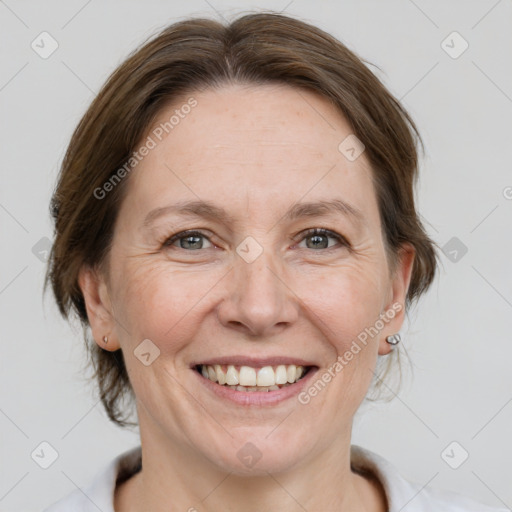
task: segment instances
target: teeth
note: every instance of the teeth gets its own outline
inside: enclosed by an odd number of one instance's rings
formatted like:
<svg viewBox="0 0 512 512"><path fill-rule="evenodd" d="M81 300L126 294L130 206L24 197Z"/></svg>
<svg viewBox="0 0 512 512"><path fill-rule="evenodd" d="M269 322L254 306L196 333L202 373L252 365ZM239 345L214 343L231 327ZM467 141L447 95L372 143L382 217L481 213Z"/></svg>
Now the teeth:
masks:
<svg viewBox="0 0 512 512"><path fill-rule="evenodd" d="M280 365L276 368L275 375L275 383L278 384L286 384L287 382L287 373L286 366L282 365Z"/></svg>
<svg viewBox="0 0 512 512"><path fill-rule="evenodd" d="M274 371L271 366L267 366L258 370L257 377L257 386L268 386L275 385L275 376Z"/></svg>
<svg viewBox="0 0 512 512"><path fill-rule="evenodd" d="M252 391L265 392L272 391L281 389L276 385L263 387L255 386L248 387L239 385L237 386L228 386L229 388L245 392L254 392ZM287 383L281 387L285 387L290 385L291 384Z"/></svg>
<svg viewBox="0 0 512 512"><path fill-rule="evenodd" d="M222 385L224 385L226 382L226 377L220 365L215 365L214 368L215 368L216 378L218 383Z"/></svg>
<svg viewBox="0 0 512 512"><path fill-rule="evenodd" d="M233 365L229 365L227 368L226 379L226 383L229 385L238 385L239 383L239 377L238 373ZM206 367L203 364L202 368Z"/></svg>
<svg viewBox="0 0 512 512"><path fill-rule="evenodd" d="M295 382L297 374L297 369L295 365L289 365L287 368L287 380L290 384L291 383ZM210 370L208 373L209 373L210 376Z"/></svg>
<svg viewBox="0 0 512 512"><path fill-rule="evenodd" d="M217 376L215 370L212 366L207 366L208 378L213 381L217 381Z"/></svg>
<svg viewBox="0 0 512 512"><path fill-rule="evenodd" d="M282 387L297 382L304 374L306 369L302 366L290 365L266 366L258 369L247 366L241 366L238 371L234 365L229 365L226 367L216 364L214 365L201 365L201 374L206 378L221 385L226 385L231 388L240 391L271 391L280 389L279 386Z"/></svg>
<svg viewBox="0 0 512 512"><path fill-rule="evenodd" d="M246 366L241 366L239 374L239 381L240 385L245 386L255 386L257 382L256 369Z"/></svg>

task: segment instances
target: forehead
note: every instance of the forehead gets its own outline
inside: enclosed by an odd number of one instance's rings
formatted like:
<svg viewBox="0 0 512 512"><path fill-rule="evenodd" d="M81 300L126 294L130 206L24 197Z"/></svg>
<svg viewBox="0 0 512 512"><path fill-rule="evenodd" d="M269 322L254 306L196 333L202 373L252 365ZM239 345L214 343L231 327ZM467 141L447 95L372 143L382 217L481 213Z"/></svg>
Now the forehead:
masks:
<svg viewBox="0 0 512 512"><path fill-rule="evenodd" d="M364 153L354 161L347 159L339 149L340 143L353 133L350 125L329 101L314 93L279 84L261 85L231 85L187 94L162 109L146 136L153 140L154 146L138 165L130 177L129 195L134 195L142 209L165 205L171 198L188 199L210 199L231 197L234 205L242 197L256 204L261 199L294 203L307 194L307 200L323 197L345 195L348 200L361 203L368 202L368 195L373 193L370 167Z"/></svg>
<svg viewBox="0 0 512 512"><path fill-rule="evenodd" d="M184 137L195 146L207 147L222 150L222 154L227 156L241 146L247 151L252 149L248 156L260 153L268 148L268 152L277 151L284 145L299 145L310 153L323 154L327 144L332 145L336 151L341 138L353 132L347 121L328 100L315 93L281 84L249 85L232 84L184 95L161 111L154 124L153 131L164 126L173 116L176 126L168 127L163 136L164 142L177 143ZM189 110L186 106L193 99L197 105ZM187 114L178 117L174 115L186 110ZM178 143L174 149L179 152ZM325 141L322 149L320 141Z"/></svg>

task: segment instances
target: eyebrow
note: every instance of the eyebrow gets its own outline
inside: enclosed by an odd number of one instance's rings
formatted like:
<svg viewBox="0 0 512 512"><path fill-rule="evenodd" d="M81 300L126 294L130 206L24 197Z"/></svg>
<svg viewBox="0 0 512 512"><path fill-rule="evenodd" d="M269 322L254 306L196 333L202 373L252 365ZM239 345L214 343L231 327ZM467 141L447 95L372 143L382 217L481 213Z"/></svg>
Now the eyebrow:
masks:
<svg viewBox="0 0 512 512"><path fill-rule="evenodd" d="M193 216L213 220L226 224L234 223L233 217L223 208L208 201L196 200L178 202L167 206L157 208L148 213L143 223L143 227L148 227L152 224L159 218L165 215L174 213L183 216ZM281 218L281 220L292 221L304 217L325 216L331 214L341 214L353 220L358 223L364 222L364 216L362 212L354 206L339 198L334 199L310 202L295 203Z"/></svg>

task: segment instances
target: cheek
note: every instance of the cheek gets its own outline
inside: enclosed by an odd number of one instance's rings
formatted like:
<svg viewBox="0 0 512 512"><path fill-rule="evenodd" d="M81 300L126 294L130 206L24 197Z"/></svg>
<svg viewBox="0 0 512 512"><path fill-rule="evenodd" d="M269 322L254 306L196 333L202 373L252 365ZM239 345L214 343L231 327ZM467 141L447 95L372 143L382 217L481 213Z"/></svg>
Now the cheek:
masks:
<svg viewBox="0 0 512 512"><path fill-rule="evenodd" d="M137 261L125 266L121 272L125 277L116 294L117 310L127 330L119 334L130 337L129 344L136 344L147 338L153 341L162 352L174 353L189 341L197 327L197 315L202 309L202 304L207 302L208 295L216 283L223 275L216 270L209 271L171 270L167 261L149 262Z"/></svg>
<svg viewBox="0 0 512 512"><path fill-rule="evenodd" d="M378 265L370 266L347 264L347 266L331 269L327 272L323 269L315 275L310 275L308 279L298 277L297 286L297 294L305 306L305 314L309 314L311 322L323 331L322 333L337 353L334 357L348 350L354 340L363 332L378 320L382 306L383 277L382 270Z"/></svg>
<svg viewBox="0 0 512 512"><path fill-rule="evenodd" d="M303 286L297 294L302 298L305 306L304 310L314 325L319 331L318 339L322 339L329 355L326 367L321 369L305 393L314 404L321 415L324 410L336 428L347 422L347 418L352 418L367 392L372 380L378 354L379 335L374 335L370 329L378 321L383 303L382 296L385 275L380 265L347 265L308 281L310 286Z"/></svg>

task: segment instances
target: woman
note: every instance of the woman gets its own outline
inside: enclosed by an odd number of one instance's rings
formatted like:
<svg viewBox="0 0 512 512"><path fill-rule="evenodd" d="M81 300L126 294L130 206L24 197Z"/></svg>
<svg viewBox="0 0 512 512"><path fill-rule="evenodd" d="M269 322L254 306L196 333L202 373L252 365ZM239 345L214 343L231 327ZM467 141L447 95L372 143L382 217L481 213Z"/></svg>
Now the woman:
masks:
<svg viewBox="0 0 512 512"><path fill-rule="evenodd" d="M102 400L111 420L125 426L129 411L121 405L124 395L135 398L142 446L117 457L84 492L77 491L46 510L100 510L104 512L262 510L297 511L497 511L454 493L434 491L406 481L383 457L350 443L353 417L371 385L378 359L387 358L397 343L406 310L432 283L436 270L436 253L418 218L412 191L417 174L416 129L410 117L365 65L341 43L312 25L278 14L245 15L226 26L207 19L190 19L170 26L130 57L112 75L76 129L66 154L52 205L56 234L47 276L63 316L74 310L93 339L91 349Z"/></svg>

